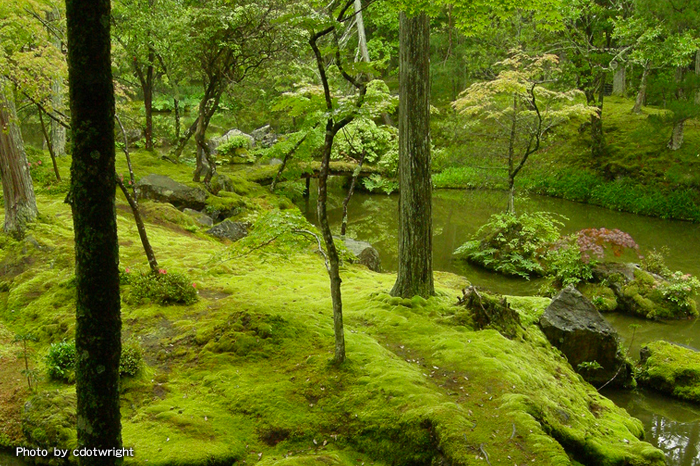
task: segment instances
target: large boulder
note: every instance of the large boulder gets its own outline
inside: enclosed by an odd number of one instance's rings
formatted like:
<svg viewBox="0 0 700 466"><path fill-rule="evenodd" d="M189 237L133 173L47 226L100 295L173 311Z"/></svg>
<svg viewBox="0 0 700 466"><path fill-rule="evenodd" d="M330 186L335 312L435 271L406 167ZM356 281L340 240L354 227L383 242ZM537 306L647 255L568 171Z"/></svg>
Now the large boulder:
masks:
<svg viewBox="0 0 700 466"><path fill-rule="evenodd" d="M342 240L347 250L353 254L356 258L355 262L366 266L371 270L377 272L381 272L379 252L368 242L360 241L345 237L343 237Z"/></svg>
<svg viewBox="0 0 700 466"><path fill-rule="evenodd" d="M166 202L170 203L179 209L189 208L196 210L201 210L205 207L208 194L204 190L186 185L175 181L164 175L151 174L138 181L137 186L141 198L151 199L162 202Z"/></svg>
<svg viewBox="0 0 700 466"><path fill-rule="evenodd" d="M613 386L626 386L631 380L631 367L620 350L617 332L604 319L592 303L571 285L561 291L552 301L540 318L539 325L551 344L559 349L567 358L572 367L593 385L599 386L609 382Z"/></svg>
<svg viewBox="0 0 700 466"><path fill-rule="evenodd" d="M255 143L255 139L250 135L243 132L237 129L231 129L223 135L219 137L215 137L210 139L207 144L209 149L212 154L216 155L218 147L226 142L228 142L231 138L239 136L243 136L247 138L249 142L249 147L254 147Z"/></svg>
<svg viewBox="0 0 700 466"><path fill-rule="evenodd" d="M228 239L234 242L239 240L248 235L248 229L250 225L248 223L236 222L226 219L208 230L207 233L213 236L224 239Z"/></svg>

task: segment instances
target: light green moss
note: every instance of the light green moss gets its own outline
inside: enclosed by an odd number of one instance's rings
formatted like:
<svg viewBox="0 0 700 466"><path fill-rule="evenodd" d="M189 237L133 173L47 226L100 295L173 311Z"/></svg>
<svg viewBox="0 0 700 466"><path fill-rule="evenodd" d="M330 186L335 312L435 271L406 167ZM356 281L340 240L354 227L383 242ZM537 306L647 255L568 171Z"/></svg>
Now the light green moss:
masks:
<svg viewBox="0 0 700 466"><path fill-rule="evenodd" d="M655 341L647 345L643 351L647 351L648 357L642 364L638 380L641 385L649 387L683 400L700 403L700 353L684 347L663 341Z"/></svg>

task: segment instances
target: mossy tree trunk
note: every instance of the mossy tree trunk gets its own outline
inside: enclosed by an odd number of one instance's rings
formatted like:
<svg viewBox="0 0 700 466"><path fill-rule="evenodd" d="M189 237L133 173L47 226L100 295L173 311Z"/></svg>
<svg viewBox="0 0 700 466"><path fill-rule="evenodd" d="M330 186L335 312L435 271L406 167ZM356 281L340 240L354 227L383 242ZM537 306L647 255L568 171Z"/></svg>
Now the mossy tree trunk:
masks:
<svg viewBox="0 0 700 466"><path fill-rule="evenodd" d="M615 70L613 81L613 95L622 96L626 96L626 67L624 63L620 63Z"/></svg>
<svg viewBox="0 0 700 466"><path fill-rule="evenodd" d="M636 98L634 106L632 110L633 113L637 114L641 113L642 106L644 105L646 98L647 82L650 69L650 63L647 61L644 66L639 89Z"/></svg>
<svg viewBox="0 0 700 466"><path fill-rule="evenodd" d="M70 102L73 149L70 195L75 234L77 299L76 304L76 374L78 447L91 448L118 448L122 447L119 402L119 364L121 349L121 330L117 231L115 201L116 180L115 173L114 102L110 54L110 0L66 0ZM122 460L112 457L80 457L80 465L106 466L122 464Z"/></svg>
<svg viewBox="0 0 700 466"><path fill-rule="evenodd" d="M17 124L14 100L9 91L6 80L0 76L0 176L2 180L3 196L5 212L4 231L13 236L20 238L24 235L27 223L35 220L37 213L36 201L20 129Z"/></svg>
<svg viewBox="0 0 700 466"><path fill-rule="evenodd" d="M399 235L397 280L391 292L391 296L410 297L417 295L427 298L434 294L432 263L432 227L431 210L432 187L430 165L430 123L429 20L425 12L410 18L402 11L400 15L399 92Z"/></svg>

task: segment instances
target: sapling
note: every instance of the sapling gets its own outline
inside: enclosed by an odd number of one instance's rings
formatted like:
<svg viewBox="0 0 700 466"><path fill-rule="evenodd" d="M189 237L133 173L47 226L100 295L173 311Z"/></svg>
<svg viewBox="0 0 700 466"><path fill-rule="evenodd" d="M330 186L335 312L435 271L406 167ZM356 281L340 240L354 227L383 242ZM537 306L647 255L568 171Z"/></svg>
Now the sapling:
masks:
<svg viewBox="0 0 700 466"><path fill-rule="evenodd" d="M22 334L16 334L13 340L14 343L20 343L22 348L18 355L18 356L24 360L25 368L20 372L26 377L29 389L32 391L38 378L37 371L29 368L29 357L31 350L28 346L28 342L36 342L37 338L31 333L26 333Z"/></svg>

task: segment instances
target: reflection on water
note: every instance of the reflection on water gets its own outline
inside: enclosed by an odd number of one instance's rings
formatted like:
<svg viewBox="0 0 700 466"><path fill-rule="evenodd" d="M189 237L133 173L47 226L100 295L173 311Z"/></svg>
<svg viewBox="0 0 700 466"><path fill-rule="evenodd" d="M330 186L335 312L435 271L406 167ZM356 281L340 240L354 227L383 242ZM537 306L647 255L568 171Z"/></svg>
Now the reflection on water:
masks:
<svg viewBox="0 0 700 466"><path fill-rule="evenodd" d="M473 283L503 294L524 295L536 293L542 282L538 280L528 280L504 277L453 259L452 252L465 241L469 240L488 219L491 214L505 210L507 200L505 192L448 190L438 190L433 193L433 256L435 269L456 273L465 276ZM516 203L516 208L525 212L548 211L562 214L565 234L585 228L617 228L630 234L640 246L642 251L667 245L670 253L666 261L671 269L700 276L700 225L677 221L669 221L613 211L594 206L541 196L534 196ZM618 404L643 421L647 432L647 439L666 452L670 464L677 466L700 466L700 409L650 392L605 392ZM396 271L398 219L398 197L356 193L348 208L348 237L370 242L380 252L383 270ZM605 316L618 331L631 357L638 358L640 347L651 341L663 339L700 349L700 322L693 320L669 322L654 322L621 315ZM341 219L342 185L335 179L330 192L328 211L331 225L339 226ZM310 200L301 207L310 221L316 224L315 201L315 188ZM628 253L624 260L639 260L634 254ZM640 327L633 331L629 324L636 324Z"/></svg>
<svg viewBox="0 0 700 466"><path fill-rule="evenodd" d="M700 407L679 401L673 400L653 392L639 389L634 392L607 390L602 393L625 409L633 416L643 421L646 432L646 440L661 449L665 452L670 464L677 466L700 466Z"/></svg>

